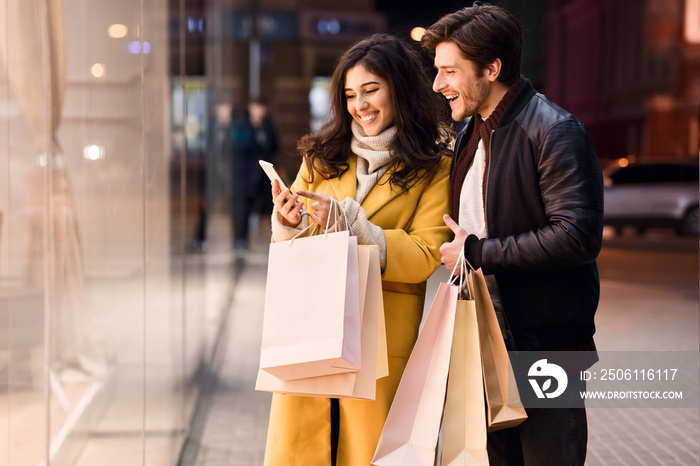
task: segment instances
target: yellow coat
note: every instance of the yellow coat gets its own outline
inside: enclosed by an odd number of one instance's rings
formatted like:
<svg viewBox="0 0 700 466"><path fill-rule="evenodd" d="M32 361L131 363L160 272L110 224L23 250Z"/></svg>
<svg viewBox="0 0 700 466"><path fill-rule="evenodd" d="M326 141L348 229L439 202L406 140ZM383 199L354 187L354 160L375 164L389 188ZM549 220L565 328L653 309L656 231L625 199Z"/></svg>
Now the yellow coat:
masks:
<svg viewBox="0 0 700 466"><path fill-rule="evenodd" d="M368 466L374 453L387 414L406 363L416 340L425 300L426 281L440 265L439 246L450 239L451 231L445 226L442 216L450 211L449 156L443 156L439 170L431 182L414 185L407 192L388 185L389 173L385 174L369 193L361 204L370 222L382 228L386 238L387 262L382 278L382 287L387 329L387 341L390 376L377 380L377 401L341 399L337 466ZM272 403L265 458L265 466L322 466L331 464L330 428L330 400L326 398L301 397L274 394ZM356 156L352 154L349 160L350 168L339 177L327 180L317 174L312 184L304 182L309 178L304 165L292 186L292 191L304 190L331 195L340 201L348 197L354 198L356 193ZM311 213L311 200L301 198Z"/></svg>

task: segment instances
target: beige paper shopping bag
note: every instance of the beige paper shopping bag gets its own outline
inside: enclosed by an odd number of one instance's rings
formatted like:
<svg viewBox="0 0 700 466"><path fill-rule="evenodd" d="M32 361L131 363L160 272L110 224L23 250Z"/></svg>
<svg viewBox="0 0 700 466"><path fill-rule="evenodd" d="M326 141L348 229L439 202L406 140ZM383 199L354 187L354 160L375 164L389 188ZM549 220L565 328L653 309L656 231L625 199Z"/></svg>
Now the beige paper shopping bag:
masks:
<svg viewBox="0 0 700 466"><path fill-rule="evenodd" d="M377 373L376 378L379 379L389 375L389 373L387 339L385 314L383 302L383 296L381 284L381 268L380 271L379 286L380 292L378 306L378 316L377 335L378 339L377 348ZM372 247L377 249L377 258L378 256L378 247L372 245Z"/></svg>
<svg viewBox="0 0 700 466"><path fill-rule="evenodd" d="M358 250L360 253L364 249L372 250L370 268L373 272L370 282L372 287L378 286L378 300L372 295L365 297L366 290L371 289L367 287L368 281L362 275L363 266L360 267L360 300L361 306L377 306L377 339L376 352L377 356L376 365L376 379L385 377L389 374L386 330L385 317L383 303L383 295L381 285L381 270L379 262L379 248L375 245L358 245ZM360 255L360 260L362 263L362 255ZM363 342L363 352L364 350L364 340Z"/></svg>
<svg viewBox="0 0 700 466"><path fill-rule="evenodd" d="M474 295L478 321L485 394L487 402L487 416L489 432L516 426L523 422L527 417L525 410L521 401L513 370L484 277L482 270L471 271L468 276L470 287Z"/></svg>
<svg viewBox="0 0 700 466"><path fill-rule="evenodd" d="M376 379L380 379L389 375L387 342L385 316L383 302L383 297L381 277L381 269L379 259L379 248L375 245L358 245L358 252L365 248L372 251L371 260L368 269L372 271L371 275L366 282L372 285L363 288L363 281L361 276L360 283L360 294L361 302L365 306L377 306L377 326L376 333L377 337L376 352ZM377 300L373 293L365 297L365 290L377 291Z"/></svg>
<svg viewBox="0 0 700 466"><path fill-rule="evenodd" d="M371 464L378 466L433 466L436 458L436 450L444 404L458 290L458 286L441 283L408 361L389 412Z"/></svg>
<svg viewBox="0 0 700 466"><path fill-rule="evenodd" d="M382 299L381 284L381 276L378 247L358 246L361 300L362 320L361 346L362 358L360 371L353 373L345 373L283 381L260 369L258 373L256 384L256 390L268 391L286 394L374 400L376 396L377 360L382 359L377 356L379 336L378 315Z"/></svg>
<svg viewBox="0 0 700 466"><path fill-rule="evenodd" d="M306 237L272 244L269 253L260 362L260 368L281 380L288 380L347 372L358 372L361 359L359 285L357 239L344 231ZM307 291L312 288L313 294Z"/></svg>
<svg viewBox="0 0 700 466"><path fill-rule="evenodd" d="M441 466L489 466L487 451L487 430L481 360L475 302L471 300L458 300L457 305L445 406Z"/></svg>

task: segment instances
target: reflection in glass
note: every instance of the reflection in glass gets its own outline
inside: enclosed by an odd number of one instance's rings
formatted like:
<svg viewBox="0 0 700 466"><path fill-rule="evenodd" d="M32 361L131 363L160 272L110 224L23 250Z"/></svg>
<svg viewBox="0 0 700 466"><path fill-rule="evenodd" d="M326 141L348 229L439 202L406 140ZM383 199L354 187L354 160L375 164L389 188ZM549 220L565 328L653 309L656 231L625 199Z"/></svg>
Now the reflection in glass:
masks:
<svg viewBox="0 0 700 466"><path fill-rule="evenodd" d="M205 151L207 124L206 95L204 86L190 85L189 112L181 124L181 139L172 138L168 30L168 1L152 0L145 11L139 0L116 2L80 0L3 0L0 6L0 121L0 176L0 453L0 466L20 464L104 464L143 464L146 457L160 457L160 464L174 464L193 409L195 378L205 362L228 289L228 267L209 268L204 257L188 257L179 246L192 232L191 210L175 211L173 205L190 205L188 171L175 183L172 178L173 166L179 157L174 140ZM218 281L212 292L210 279Z"/></svg>

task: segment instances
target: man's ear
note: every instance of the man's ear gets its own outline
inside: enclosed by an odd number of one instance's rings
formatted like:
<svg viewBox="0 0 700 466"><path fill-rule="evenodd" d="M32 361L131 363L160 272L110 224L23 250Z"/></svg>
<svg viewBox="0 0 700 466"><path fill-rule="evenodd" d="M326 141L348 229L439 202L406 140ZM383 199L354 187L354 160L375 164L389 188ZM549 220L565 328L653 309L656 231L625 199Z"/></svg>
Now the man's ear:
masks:
<svg viewBox="0 0 700 466"><path fill-rule="evenodd" d="M488 65L485 70L485 75L491 82L495 82L500 74L502 63L500 59L496 58L493 62Z"/></svg>

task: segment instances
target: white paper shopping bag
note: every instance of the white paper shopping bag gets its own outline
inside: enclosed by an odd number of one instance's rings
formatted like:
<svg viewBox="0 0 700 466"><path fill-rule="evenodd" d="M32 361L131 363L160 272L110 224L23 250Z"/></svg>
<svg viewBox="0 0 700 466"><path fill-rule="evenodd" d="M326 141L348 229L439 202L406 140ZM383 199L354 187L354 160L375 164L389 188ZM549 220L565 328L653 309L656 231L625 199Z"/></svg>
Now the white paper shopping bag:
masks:
<svg viewBox="0 0 700 466"><path fill-rule="evenodd" d="M362 307L362 327L361 338L362 356L361 367L358 372L345 373L283 381L259 369L256 385L256 390L268 391L285 394L341 398L350 398L374 400L376 396L377 362L378 340L381 340L378 313L382 308L381 275L378 248L369 246L358 246L359 258L360 292ZM386 343L383 347L386 353Z"/></svg>
<svg viewBox="0 0 700 466"><path fill-rule="evenodd" d="M357 372L361 366L360 312L357 238L344 231L306 237L271 244L269 254L260 363L260 368L281 380L288 380L348 372Z"/></svg>

